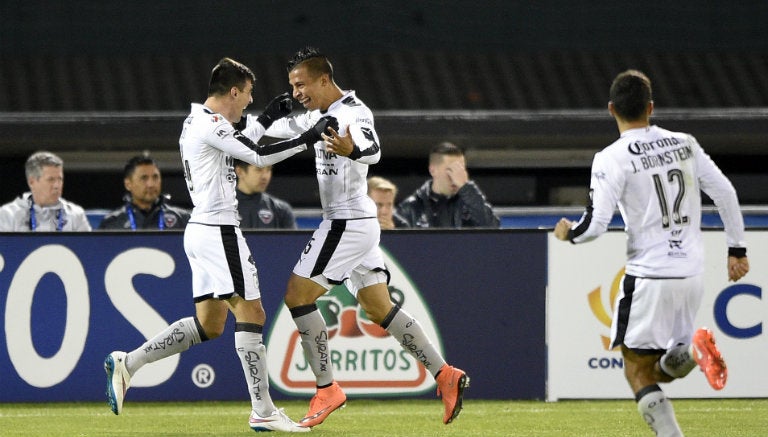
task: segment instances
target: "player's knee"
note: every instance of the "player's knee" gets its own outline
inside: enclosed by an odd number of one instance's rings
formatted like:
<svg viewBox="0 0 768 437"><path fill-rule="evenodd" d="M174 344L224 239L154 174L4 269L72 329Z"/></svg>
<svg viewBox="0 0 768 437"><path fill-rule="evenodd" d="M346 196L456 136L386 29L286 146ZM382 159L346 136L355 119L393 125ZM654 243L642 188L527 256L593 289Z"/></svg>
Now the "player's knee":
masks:
<svg viewBox="0 0 768 437"><path fill-rule="evenodd" d="M218 320L211 319L199 318L200 325L206 337L210 340L214 339L222 335L224 330L225 326L226 319L222 322Z"/></svg>

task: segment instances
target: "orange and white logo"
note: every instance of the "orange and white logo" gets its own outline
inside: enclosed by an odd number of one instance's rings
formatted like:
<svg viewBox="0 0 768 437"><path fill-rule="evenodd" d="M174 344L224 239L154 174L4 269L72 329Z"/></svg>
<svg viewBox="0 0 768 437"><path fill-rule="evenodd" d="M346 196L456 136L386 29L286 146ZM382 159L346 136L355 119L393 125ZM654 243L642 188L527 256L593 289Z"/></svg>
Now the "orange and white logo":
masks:
<svg viewBox="0 0 768 437"><path fill-rule="evenodd" d="M620 286L620 282L624 275L626 269L622 268L616 275L613 280L608 295L609 308L607 311L603 299L603 293L601 287L599 286L588 293L588 302L593 315L599 322L608 328L609 335L600 335L603 346L605 350L610 350L610 330L612 322L612 315L615 309L616 302L616 298L619 292Z"/></svg>
<svg viewBox="0 0 768 437"><path fill-rule="evenodd" d="M330 358L336 380L348 394L415 394L422 393L434 387L434 378L383 329L370 321L343 284L332 289L318 300L317 304L327 324L330 350ZM268 363L272 387L289 394L311 394L315 392L315 378L304 356L298 332L287 308L280 306L268 338ZM418 290L398 263L382 248L386 264L391 274L389 289L392 300L418 320L438 351L443 352L442 342L430 313Z"/></svg>

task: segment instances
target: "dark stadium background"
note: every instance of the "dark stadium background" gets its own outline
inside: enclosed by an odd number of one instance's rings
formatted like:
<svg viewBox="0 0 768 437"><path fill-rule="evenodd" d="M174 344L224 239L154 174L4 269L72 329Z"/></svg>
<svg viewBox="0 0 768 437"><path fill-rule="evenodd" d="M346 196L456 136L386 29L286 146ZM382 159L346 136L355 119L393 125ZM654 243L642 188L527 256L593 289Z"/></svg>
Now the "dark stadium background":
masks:
<svg viewBox="0 0 768 437"><path fill-rule="evenodd" d="M449 139L468 149L470 170L495 206L544 206L577 204L589 180L590 156L616 138L616 128L605 110L610 79L625 68L641 68L653 79L658 125L693 132L733 181L744 204L768 204L766 164L768 124L768 3L763 1L719 2L712 1L576 2L564 0L530 1L232 1L220 2L171 0L156 2L6 0L0 3L0 204L27 189L23 174L23 160L36 149L48 149L65 157L65 197L88 208L113 208L122 194L121 167L129 156L147 150L161 161L166 188L180 204L188 201L177 159L177 136L191 101L203 101L210 67L222 56L231 56L251 66L258 76L252 110L257 113L272 96L286 90L284 63L297 48L309 44L323 49L335 64L338 84L355 90L375 112L384 158L370 173L393 178L405 195L427 178L426 155L431 144ZM311 158L307 155L277 165L270 191L299 207L318 208Z"/></svg>

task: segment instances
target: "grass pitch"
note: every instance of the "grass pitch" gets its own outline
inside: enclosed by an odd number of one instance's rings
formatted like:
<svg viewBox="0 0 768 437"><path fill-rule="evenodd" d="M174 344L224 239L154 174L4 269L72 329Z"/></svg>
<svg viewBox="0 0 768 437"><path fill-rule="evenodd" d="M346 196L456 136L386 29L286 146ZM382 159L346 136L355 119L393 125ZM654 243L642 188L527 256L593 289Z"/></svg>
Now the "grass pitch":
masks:
<svg viewBox="0 0 768 437"><path fill-rule="evenodd" d="M653 436L638 414L633 401L564 401L553 403L538 401L490 401L466 399L461 416L448 426L442 424L442 405L439 400L374 400L350 399L346 408L334 413L321 425L313 429L309 436L508 436L580 437L593 436ZM122 416L114 416L103 403L0 404L0 436L158 436L232 436L253 434L247 424L249 406L247 402L152 403L127 401ZM678 419L686 436L753 437L768 434L768 399L728 399L724 400L673 400ZM307 401L281 401L277 403L296 421L305 412Z"/></svg>

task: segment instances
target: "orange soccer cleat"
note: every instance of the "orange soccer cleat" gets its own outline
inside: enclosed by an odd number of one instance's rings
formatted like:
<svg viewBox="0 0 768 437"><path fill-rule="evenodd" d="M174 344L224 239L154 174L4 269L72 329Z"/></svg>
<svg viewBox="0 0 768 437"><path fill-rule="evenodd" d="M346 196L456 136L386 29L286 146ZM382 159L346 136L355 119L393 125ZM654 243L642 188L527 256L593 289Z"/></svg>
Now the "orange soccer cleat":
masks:
<svg viewBox="0 0 768 437"><path fill-rule="evenodd" d="M437 385L437 395L441 396L445 409L443 420L445 424L451 423L459 414L462 408L463 396L464 389L468 387L470 379L463 370L445 364L441 369L436 379Z"/></svg>
<svg viewBox="0 0 768 437"><path fill-rule="evenodd" d="M313 427L320 424L334 411L345 406L346 402L346 395L335 380L331 385L327 387L318 389L316 394L311 398L309 409L305 417L299 421L299 425L305 427Z"/></svg>
<svg viewBox="0 0 768 437"><path fill-rule="evenodd" d="M716 345L712 331L706 328L700 328L694 334L692 343L694 355L694 359L704 373L710 385L716 390L720 390L724 388L727 378L727 368L724 360L719 350Z"/></svg>

